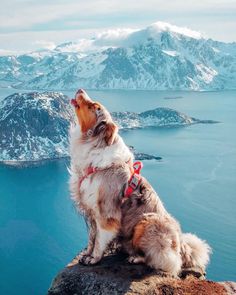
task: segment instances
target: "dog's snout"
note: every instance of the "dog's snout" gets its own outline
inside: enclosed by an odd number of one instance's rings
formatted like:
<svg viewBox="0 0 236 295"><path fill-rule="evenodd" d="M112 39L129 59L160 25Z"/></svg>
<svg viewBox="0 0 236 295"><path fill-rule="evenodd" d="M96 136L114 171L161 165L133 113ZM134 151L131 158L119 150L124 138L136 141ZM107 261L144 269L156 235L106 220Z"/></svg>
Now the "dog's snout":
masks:
<svg viewBox="0 0 236 295"><path fill-rule="evenodd" d="M85 90L81 89L80 89L76 92L75 99L78 101L91 101L90 97L88 95Z"/></svg>
<svg viewBox="0 0 236 295"><path fill-rule="evenodd" d="M76 96L78 94L84 93L86 92L82 89L80 89L76 92Z"/></svg>

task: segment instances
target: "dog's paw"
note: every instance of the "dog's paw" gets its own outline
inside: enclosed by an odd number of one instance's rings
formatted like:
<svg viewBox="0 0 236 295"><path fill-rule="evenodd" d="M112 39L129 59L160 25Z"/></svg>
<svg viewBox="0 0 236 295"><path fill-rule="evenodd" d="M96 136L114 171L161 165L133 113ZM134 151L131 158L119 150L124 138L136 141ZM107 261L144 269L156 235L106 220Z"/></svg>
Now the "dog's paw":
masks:
<svg viewBox="0 0 236 295"><path fill-rule="evenodd" d="M78 256L79 258L79 259L83 257L84 256L86 256L90 254L87 250L86 248L85 250L81 251Z"/></svg>
<svg viewBox="0 0 236 295"><path fill-rule="evenodd" d="M78 254L80 255L77 256L77 258L79 262L83 262L83 260L87 257L91 255L91 253L85 249L86 250L84 250Z"/></svg>
<svg viewBox="0 0 236 295"><path fill-rule="evenodd" d="M90 255L86 255L84 256L80 259L80 263L84 265L93 265L99 262L101 258L99 257L94 257Z"/></svg>
<svg viewBox="0 0 236 295"><path fill-rule="evenodd" d="M79 256L79 263L84 264L82 265L87 265L86 261L87 261L90 256L91 255L89 255L85 253L82 254L82 252Z"/></svg>
<svg viewBox="0 0 236 295"><path fill-rule="evenodd" d="M145 258L143 256L133 255L131 256L129 256L128 261L129 263L134 264L144 263L145 262Z"/></svg>
<svg viewBox="0 0 236 295"><path fill-rule="evenodd" d="M67 264L67 267L71 267L79 263L84 260L88 255L89 257L89 254L87 250L84 250L78 254L71 262Z"/></svg>

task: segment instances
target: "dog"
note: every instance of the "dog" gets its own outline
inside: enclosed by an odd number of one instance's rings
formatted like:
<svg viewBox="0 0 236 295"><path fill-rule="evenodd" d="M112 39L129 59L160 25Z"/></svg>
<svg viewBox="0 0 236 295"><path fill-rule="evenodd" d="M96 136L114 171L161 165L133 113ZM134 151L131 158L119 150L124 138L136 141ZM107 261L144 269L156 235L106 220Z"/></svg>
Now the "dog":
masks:
<svg viewBox="0 0 236 295"><path fill-rule="evenodd" d="M85 217L89 228L89 236L87 248L76 257L76 261L88 265L93 265L100 261L107 247L114 239L119 238L123 249L129 256L129 263L144 263L151 267L168 275L177 277L183 269L197 269L204 273L209 260L211 249L207 243L191 233L182 233L179 223L167 212L157 194L145 178L140 176L140 162L138 168L133 166L134 156L118 133L118 126L114 123L110 114L102 104L93 101L84 90L79 89L71 103L73 104L78 123L70 129L70 154L71 158L70 173L70 192L76 206Z"/></svg>

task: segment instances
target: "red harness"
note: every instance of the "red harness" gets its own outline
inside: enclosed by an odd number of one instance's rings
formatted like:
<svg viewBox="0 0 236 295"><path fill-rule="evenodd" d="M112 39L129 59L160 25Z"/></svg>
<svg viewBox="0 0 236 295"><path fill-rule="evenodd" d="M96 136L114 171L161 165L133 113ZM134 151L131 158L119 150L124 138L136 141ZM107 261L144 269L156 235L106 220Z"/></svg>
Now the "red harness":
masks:
<svg viewBox="0 0 236 295"><path fill-rule="evenodd" d="M139 185L141 181L142 177L140 174L140 172L143 166L143 163L139 161L133 163L133 172L128 182L128 185L125 191L124 192L124 197L128 198L137 188Z"/></svg>
<svg viewBox="0 0 236 295"><path fill-rule="evenodd" d="M128 185L124 192L124 197L127 198L136 190L140 183L142 178L140 174L140 172L143 166L143 163L139 161L135 162L134 161L132 168L131 166L132 174L128 182ZM100 170L96 167L93 167L89 166L85 172L85 173L79 180L79 189L80 189L82 182L90 175L95 173Z"/></svg>
<svg viewBox="0 0 236 295"><path fill-rule="evenodd" d="M84 180L85 179L90 175L98 171L98 168L89 166L86 170L84 175L79 179L79 190L81 186L81 185Z"/></svg>

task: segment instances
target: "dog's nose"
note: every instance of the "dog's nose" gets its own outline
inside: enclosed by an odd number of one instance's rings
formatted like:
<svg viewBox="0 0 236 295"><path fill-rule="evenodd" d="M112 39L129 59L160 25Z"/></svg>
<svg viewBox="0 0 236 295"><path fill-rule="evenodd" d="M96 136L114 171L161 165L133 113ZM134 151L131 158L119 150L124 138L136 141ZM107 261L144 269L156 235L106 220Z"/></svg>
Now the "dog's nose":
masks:
<svg viewBox="0 0 236 295"><path fill-rule="evenodd" d="M80 93L84 93L86 92L82 89L79 89L76 93L76 95Z"/></svg>
<svg viewBox="0 0 236 295"><path fill-rule="evenodd" d="M79 100L90 101L91 101L90 97L88 95L85 90L81 89L80 89L76 92L75 99L79 101Z"/></svg>

